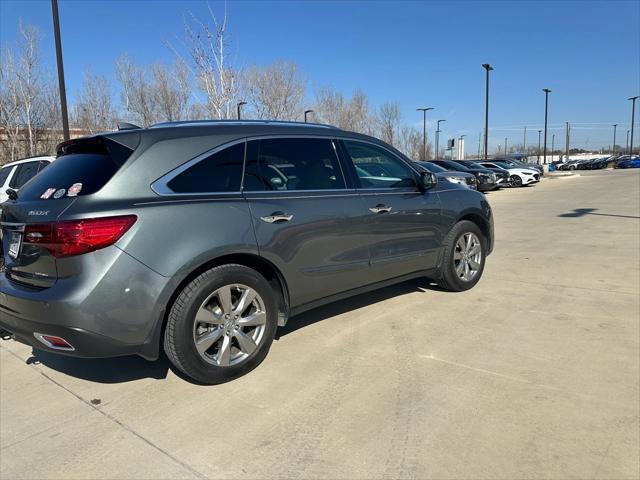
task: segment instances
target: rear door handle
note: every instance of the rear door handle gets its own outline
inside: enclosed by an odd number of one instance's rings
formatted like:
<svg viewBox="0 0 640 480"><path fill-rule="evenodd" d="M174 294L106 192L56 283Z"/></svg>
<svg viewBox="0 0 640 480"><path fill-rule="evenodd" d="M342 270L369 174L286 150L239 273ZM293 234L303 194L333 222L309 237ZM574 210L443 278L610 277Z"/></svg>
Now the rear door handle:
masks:
<svg viewBox="0 0 640 480"><path fill-rule="evenodd" d="M268 216L264 216L260 217L263 222L270 223L276 223L287 222L293 219L293 215L290 214L286 214L282 212L275 212Z"/></svg>
<svg viewBox="0 0 640 480"><path fill-rule="evenodd" d="M391 211L392 207L381 204L379 204L374 207L368 209L373 213L378 214L383 213L387 213Z"/></svg>

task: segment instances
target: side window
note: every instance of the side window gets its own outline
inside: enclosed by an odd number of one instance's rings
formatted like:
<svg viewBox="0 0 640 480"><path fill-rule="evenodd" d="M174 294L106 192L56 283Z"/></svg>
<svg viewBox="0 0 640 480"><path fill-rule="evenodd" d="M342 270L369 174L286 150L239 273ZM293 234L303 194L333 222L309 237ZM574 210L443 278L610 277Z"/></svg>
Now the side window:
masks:
<svg viewBox="0 0 640 480"><path fill-rule="evenodd" d="M32 178L38 173L39 165L39 161L37 161L18 164L17 169L10 183L10 188L15 189L19 189Z"/></svg>
<svg viewBox="0 0 640 480"><path fill-rule="evenodd" d="M240 192L242 169L244 158L245 143L243 142L217 152L195 164L168 182L169 189L176 193L202 193L225 192Z"/></svg>
<svg viewBox="0 0 640 480"><path fill-rule="evenodd" d="M415 176L411 168L398 158L384 149L370 144L354 141L345 140L344 144L348 154L353 162L358 177L362 188L408 188L417 186Z"/></svg>
<svg viewBox="0 0 640 480"><path fill-rule="evenodd" d="M7 167L0 169L0 187L4 186L11 172L15 167Z"/></svg>
<svg viewBox="0 0 640 480"><path fill-rule="evenodd" d="M345 188L345 183L333 145L332 140L313 138L281 138L277 139L254 140L247 143L247 162L245 171L244 190L251 191L324 190Z"/></svg>

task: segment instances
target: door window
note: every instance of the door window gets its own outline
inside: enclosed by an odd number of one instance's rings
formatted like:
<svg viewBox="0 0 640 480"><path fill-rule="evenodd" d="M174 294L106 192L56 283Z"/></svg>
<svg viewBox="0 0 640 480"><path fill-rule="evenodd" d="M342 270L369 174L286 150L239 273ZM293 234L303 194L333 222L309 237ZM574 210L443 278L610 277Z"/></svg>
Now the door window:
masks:
<svg viewBox="0 0 640 480"><path fill-rule="evenodd" d="M346 140L344 143L346 150L353 163L362 188L411 188L416 187L416 181L414 173L410 167L404 162L386 150L380 147L366 143Z"/></svg>
<svg viewBox="0 0 640 480"><path fill-rule="evenodd" d="M244 190L249 191L325 190L345 188L345 183L334 148L332 141L328 139L310 138L278 138L250 141L247 145L247 157L244 182Z"/></svg>
<svg viewBox="0 0 640 480"><path fill-rule="evenodd" d="M6 167L1 169L0 170L0 187L4 186L5 183L11 172L15 167Z"/></svg>

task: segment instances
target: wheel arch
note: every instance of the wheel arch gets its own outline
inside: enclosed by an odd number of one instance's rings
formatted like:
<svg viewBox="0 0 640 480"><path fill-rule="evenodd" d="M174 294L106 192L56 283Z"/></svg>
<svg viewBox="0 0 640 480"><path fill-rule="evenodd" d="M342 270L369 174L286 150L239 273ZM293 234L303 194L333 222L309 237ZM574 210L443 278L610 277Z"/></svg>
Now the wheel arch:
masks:
<svg viewBox="0 0 640 480"><path fill-rule="evenodd" d="M467 212L462 214L451 227L452 228L458 223L462 221L469 221L477 225L481 231L487 242L490 245L492 241L491 232L491 228L489 222L480 214L476 212Z"/></svg>

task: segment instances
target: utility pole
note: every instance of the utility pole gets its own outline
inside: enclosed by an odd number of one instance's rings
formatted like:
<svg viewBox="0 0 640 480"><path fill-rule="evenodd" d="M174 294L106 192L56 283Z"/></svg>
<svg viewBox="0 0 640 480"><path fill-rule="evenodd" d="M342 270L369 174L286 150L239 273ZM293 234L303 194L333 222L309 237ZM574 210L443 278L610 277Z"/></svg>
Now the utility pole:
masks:
<svg viewBox="0 0 640 480"><path fill-rule="evenodd" d="M551 91L550 89L546 88L542 90L545 94L545 113L544 134L544 157L543 164L546 164L547 140L547 129L548 107L548 95Z"/></svg>
<svg viewBox="0 0 640 480"><path fill-rule="evenodd" d="M634 126L635 114L635 104L636 100L640 97L636 96L627 99L632 101L632 108L631 125L630 132L631 130L630 140L629 155L632 155L633 151Z"/></svg>
<svg viewBox="0 0 640 480"><path fill-rule="evenodd" d="M488 122L489 100L489 72L493 70L490 64L483 64L482 66L486 71L486 84L485 107L485 126L484 149L484 160L487 161L488 143Z"/></svg>
<svg viewBox="0 0 640 480"><path fill-rule="evenodd" d="M63 63L62 50L57 0L51 0L52 11L54 31L56 52L60 101L61 105L61 111L63 131L63 137L65 141L70 140L66 94Z"/></svg>
<svg viewBox="0 0 640 480"><path fill-rule="evenodd" d="M612 155L615 155L616 145L616 133L617 125L619 124L613 124L614 129L613 134L613 138Z"/></svg>
<svg viewBox="0 0 640 480"><path fill-rule="evenodd" d="M423 113L423 160L427 160L427 138L426 119L426 115L427 111L435 109L432 107L426 107L424 108L419 108L415 109L418 111L422 111Z"/></svg>
<svg viewBox="0 0 640 480"><path fill-rule="evenodd" d="M479 160L481 156L481 146L482 132L479 133L478 144L478 150L477 159Z"/></svg>

